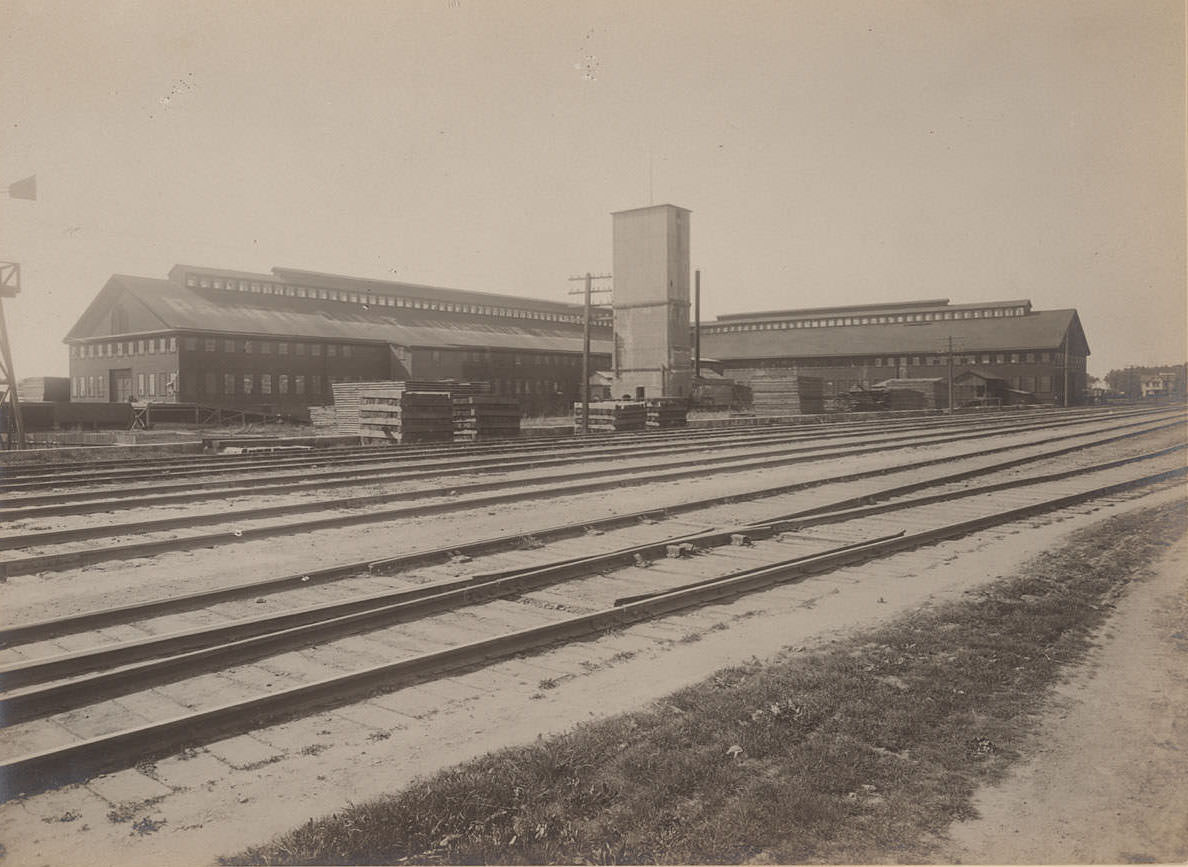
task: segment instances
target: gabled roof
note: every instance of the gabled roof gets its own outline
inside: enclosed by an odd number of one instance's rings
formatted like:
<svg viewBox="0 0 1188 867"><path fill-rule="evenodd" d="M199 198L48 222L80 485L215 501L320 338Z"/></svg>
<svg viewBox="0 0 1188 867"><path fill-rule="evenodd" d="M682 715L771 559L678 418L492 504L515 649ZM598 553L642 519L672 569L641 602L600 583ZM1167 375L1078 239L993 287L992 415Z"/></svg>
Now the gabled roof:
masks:
<svg viewBox="0 0 1188 867"><path fill-rule="evenodd" d="M1075 309L1032 312L1023 316L925 322L795 329L775 329L701 334L702 352L726 360L773 358L814 358L870 355L937 354L945 352L951 337L954 353L963 354L987 351L1058 350L1068 333L1071 351L1089 355L1089 349Z"/></svg>
<svg viewBox="0 0 1188 867"><path fill-rule="evenodd" d="M160 323L160 329L195 333L240 334L261 337L387 342L405 346L435 348L488 348L549 351L582 351L582 329L579 325L521 319L511 320L389 307L363 307L313 299L186 288L175 281L120 275L111 278L66 337L66 343L96 336L96 329L117 302L142 304ZM592 341L593 351L609 355L613 345L602 333Z"/></svg>

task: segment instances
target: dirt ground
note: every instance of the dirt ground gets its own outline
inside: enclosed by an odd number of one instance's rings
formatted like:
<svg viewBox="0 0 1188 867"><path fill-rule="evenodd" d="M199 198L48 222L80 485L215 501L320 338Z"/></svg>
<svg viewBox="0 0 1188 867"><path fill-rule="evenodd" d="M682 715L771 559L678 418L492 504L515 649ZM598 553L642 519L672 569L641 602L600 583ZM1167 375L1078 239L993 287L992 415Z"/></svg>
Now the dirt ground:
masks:
<svg viewBox="0 0 1188 867"><path fill-rule="evenodd" d="M489 668L413 691L264 730L157 764L153 778L131 770L0 806L0 840L7 848L0 864L206 864L327 812L402 787L422 775L497 748L564 730L579 722L629 710L749 657L765 658L788 646L810 647L919 607L955 599L968 590L1009 574L1034 555L1061 545L1069 533L1124 511L1184 497L1181 487L1102 507L1091 504L1062 514L1058 520L1030 520L677 617ZM954 828L954 846L942 857L955 862L1036 863L1184 861L1188 842L1184 806L1188 801L1188 568L1188 543L1181 539L1153 575L1134 584L1111 619L1093 659L1064 686L1029 760L1008 782L981 794L977 806L983 818Z"/></svg>
<svg viewBox="0 0 1188 867"><path fill-rule="evenodd" d="M1119 603L1091 659L1063 684L1040 726L1042 734L1034 744L1034 754L1003 783L979 793L975 806L981 818L952 827L953 848L945 855L955 863L1046 864L1093 863L1188 863L1188 539L1180 538L1152 572L1135 583Z"/></svg>

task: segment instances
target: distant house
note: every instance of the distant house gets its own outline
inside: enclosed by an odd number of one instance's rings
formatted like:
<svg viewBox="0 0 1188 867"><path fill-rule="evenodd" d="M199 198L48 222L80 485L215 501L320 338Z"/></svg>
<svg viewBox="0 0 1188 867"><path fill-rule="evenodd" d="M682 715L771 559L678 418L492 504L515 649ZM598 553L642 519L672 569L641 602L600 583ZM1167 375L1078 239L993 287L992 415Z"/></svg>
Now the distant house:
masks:
<svg viewBox="0 0 1188 867"><path fill-rule="evenodd" d="M1160 372L1155 374L1144 376L1140 382L1141 393L1142 399L1152 399L1166 396L1172 393L1172 387L1176 374L1169 372Z"/></svg>

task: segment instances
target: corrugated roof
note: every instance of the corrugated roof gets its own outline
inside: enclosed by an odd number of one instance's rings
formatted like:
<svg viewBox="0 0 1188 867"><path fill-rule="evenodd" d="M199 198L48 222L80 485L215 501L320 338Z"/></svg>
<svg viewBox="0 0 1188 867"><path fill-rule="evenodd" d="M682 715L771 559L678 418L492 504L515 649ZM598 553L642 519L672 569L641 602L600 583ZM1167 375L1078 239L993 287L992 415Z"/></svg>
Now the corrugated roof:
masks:
<svg viewBox="0 0 1188 867"><path fill-rule="evenodd" d="M1071 328L1074 348L1080 342L1088 356L1088 349L1075 309L1032 312L1025 316L902 324L892 324L793 329L759 330L700 335L702 352L726 360L795 357L813 358L820 357L902 354L935 354L944 352L950 337L956 353L1012 350L1057 349Z"/></svg>
<svg viewBox="0 0 1188 867"><path fill-rule="evenodd" d="M93 325L125 294L144 305L169 330L331 340L387 342L405 346L435 348L486 348L580 352L583 340L581 326L530 320L508 320L383 307L366 309L333 302L277 296L188 289L174 281L115 274L66 337L66 341L91 337ZM609 354L613 343L603 334L592 339L592 351Z"/></svg>

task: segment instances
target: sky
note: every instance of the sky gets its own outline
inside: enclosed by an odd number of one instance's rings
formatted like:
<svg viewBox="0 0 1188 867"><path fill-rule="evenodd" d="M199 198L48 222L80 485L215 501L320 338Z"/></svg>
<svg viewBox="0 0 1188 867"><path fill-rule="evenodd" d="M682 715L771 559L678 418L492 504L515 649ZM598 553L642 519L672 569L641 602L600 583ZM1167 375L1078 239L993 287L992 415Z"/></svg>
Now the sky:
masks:
<svg viewBox="0 0 1188 867"><path fill-rule="evenodd" d="M1078 308L1091 348L1089 371L1185 361L1185 14L1183 2L1155 0L681 0L550 2L523 0L251 0L0 0L0 187L37 173L38 201L0 198L0 259L21 262L23 291L4 303L17 377L68 374L64 336L112 273L163 278L174 263L266 272L276 266L565 300L574 274L611 271L611 212L667 202L691 209L692 268L702 271L703 315L943 297L954 303L1029 298L1036 309Z"/></svg>

